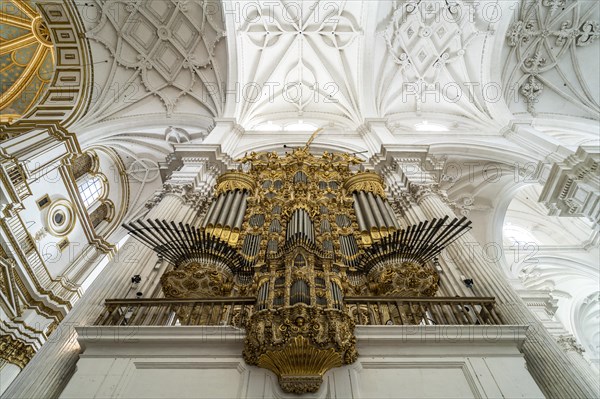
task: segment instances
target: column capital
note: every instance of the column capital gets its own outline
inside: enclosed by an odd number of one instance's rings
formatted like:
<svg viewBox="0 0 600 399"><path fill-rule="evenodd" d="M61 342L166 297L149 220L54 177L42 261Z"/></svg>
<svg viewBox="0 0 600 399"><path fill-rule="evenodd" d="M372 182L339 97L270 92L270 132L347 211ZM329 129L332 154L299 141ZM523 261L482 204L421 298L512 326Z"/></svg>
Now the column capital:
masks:
<svg viewBox="0 0 600 399"><path fill-rule="evenodd" d="M412 196L417 203L418 204L424 199L430 196L434 196L438 198L450 207L455 205L448 197L446 192L440 188L438 183L415 183L411 182L409 185L409 191Z"/></svg>
<svg viewBox="0 0 600 399"><path fill-rule="evenodd" d="M183 197L184 203L189 206L201 213L203 213L207 210L209 205L211 201L210 197L204 193L196 191L186 193Z"/></svg>
<svg viewBox="0 0 600 399"><path fill-rule="evenodd" d="M585 350L576 340L572 335L568 334L569 335L562 335L557 338L558 343L565 351L579 353L577 354L582 355Z"/></svg>
<svg viewBox="0 0 600 399"><path fill-rule="evenodd" d="M9 335L0 335L0 359L2 359L9 363L14 364L21 368L24 368L34 355L36 351L34 347L18 339L13 338Z"/></svg>

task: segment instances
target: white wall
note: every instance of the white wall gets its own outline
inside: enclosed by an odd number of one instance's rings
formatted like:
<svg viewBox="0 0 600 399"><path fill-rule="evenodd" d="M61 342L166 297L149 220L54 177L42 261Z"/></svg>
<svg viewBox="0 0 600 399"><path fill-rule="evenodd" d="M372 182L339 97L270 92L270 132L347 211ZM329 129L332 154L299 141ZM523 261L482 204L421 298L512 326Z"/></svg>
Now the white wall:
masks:
<svg viewBox="0 0 600 399"><path fill-rule="evenodd" d="M377 326L373 327L357 327L359 358L355 364L331 370L325 376L320 390L315 394L302 397L319 398L478 398L484 397L539 398L543 395L525 368L525 362L518 348L523 343L525 328L513 326ZM60 398L245 398L300 397L283 393L279 387L276 376L269 371L246 365L241 356L244 335L242 331L224 327L86 327L77 329L80 343L84 350L77 365L77 369Z"/></svg>

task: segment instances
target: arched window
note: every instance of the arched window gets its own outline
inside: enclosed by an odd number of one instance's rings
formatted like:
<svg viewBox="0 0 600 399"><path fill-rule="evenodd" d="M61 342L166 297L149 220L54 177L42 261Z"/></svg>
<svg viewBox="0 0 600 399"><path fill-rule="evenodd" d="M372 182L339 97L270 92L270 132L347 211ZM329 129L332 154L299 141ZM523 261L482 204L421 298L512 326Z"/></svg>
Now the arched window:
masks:
<svg viewBox="0 0 600 399"><path fill-rule="evenodd" d="M104 194L104 183L99 176L91 175L87 174L85 178L81 180L78 184L78 190L85 207L88 209Z"/></svg>

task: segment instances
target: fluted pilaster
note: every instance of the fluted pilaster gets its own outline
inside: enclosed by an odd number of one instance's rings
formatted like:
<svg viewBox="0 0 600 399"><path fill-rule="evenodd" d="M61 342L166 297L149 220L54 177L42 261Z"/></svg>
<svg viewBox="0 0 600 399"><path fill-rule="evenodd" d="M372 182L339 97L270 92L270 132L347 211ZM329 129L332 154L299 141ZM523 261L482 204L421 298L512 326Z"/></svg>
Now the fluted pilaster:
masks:
<svg viewBox="0 0 600 399"><path fill-rule="evenodd" d="M3 359L0 359L0 395L4 392L12 382L18 375L21 370L20 367L7 361Z"/></svg>

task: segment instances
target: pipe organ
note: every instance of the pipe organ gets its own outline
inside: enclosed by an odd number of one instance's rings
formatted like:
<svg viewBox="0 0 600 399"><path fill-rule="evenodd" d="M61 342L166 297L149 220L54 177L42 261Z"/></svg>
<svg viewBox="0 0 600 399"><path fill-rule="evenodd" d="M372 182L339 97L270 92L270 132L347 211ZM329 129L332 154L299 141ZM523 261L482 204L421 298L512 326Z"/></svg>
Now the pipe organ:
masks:
<svg viewBox="0 0 600 399"><path fill-rule="evenodd" d="M347 295L401 296L435 296L439 277L430 262L446 246L470 228L466 219L440 219L402 229L386 199L382 177L375 173L358 171L359 160L351 154L325 152L320 156L313 156L305 146L283 156L272 153L252 153L240 159L240 170L225 173L218 179L214 198L201 226L177 225L167 221L140 220L125 225L131 233L173 265L161 278L164 295L170 298L201 298L251 295L256 298L254 310L245 325L246 337L243 355L247 363L270 369L276 374L284 391L297 393L314 392L319 388L324 373L331 368L354 362L357 356L352 318L346 312L343 299ZM177 315L183 321L191 316L184 305ZM200 321L206 314L191 315ZM391 320L402 315L389 315Z"/></svg>

